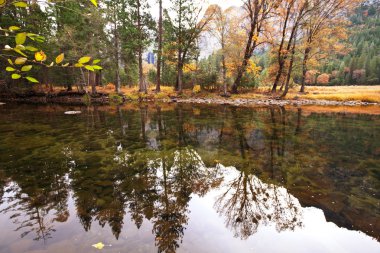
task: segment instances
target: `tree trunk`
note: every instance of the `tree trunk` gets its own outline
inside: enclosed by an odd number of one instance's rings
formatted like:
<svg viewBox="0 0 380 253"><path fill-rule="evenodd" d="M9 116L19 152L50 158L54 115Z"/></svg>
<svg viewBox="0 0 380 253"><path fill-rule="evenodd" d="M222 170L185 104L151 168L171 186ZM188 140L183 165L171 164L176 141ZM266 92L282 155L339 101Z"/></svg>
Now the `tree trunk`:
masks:
<svg viewBox="0 0 380 253"><path fill-rule="evenodd" d="M227 77L227 73L226 62L224 52L224 46L222 46L223 53L222 58L222 67L223 77L224 91L224 95L227 95L228 90Z"/></svg>
<svg viewBox="0 0 380 253"><path fill-rule="evenodd" d="M290 60L289 67L288 71L285 85L285 89L283 93L280 98L284 98L287 94L289 90L289 84L291 76L291 75L293 68L294 59L296 43L296 39L294 37L292 48L291 56Z"/></svg>
<svg viewBox="0 0 380 253"><path fill-rule="evenodd" d="M143 92L147 93L147 88L144 81L143 65L142 58L143 49L142 44L142 28L141 19L140 8L141 10L140 0L137 0L137 23L139 36L138 57L139 77L139 92Z"/></svg>
<svg viewBox="0 0 380 253"><path fill-rule="evenodd" d="M119 43L119 35L118 33L116 23L115 26L115 31L114 37L115 35L115 51L116 65L115 90L116 93L120 93L120 85L121 81L120 76L120 65L119 67L120 61Z"/></svg>
<svg viewBox="0 0 380 253"><path fill-rule="evenodd" d="M159 15L158 34L158 44L157 63L157 67L156 88L156 92L160 92L161 84L161 71L162 45L162 37L163 29L162 10L162 0L159 0Z"/></svg>
<svg viewBox="0 0 380 253"><path fill-rule="evenodd" d="M245 50L244 57L242 64L238 69L238 71L237 76L233 85L232 86L232 93L236 94L237 92L238 94L238 88L241 84L241 81L244 73L245 73L248 62L252 55L257 45L257 40L253 40L253 36L255 35L255 30L259 36L261 28L261 23L259 26L258 23L258 16L261 10L262 10L262 6L258 8L259 2L257 0L253 3L255 8L250 10L250 17L251 21L250 30L248 35L248 39ZM260 17L263 19L264 21L264 17Z"/></svg>
<svg viewBox="0 0 380 253"><path fill-rule="evenodd" d="M177 72L178 70L177 85L178 85L177 90L179 94L181 94L183 90L183 65L182 61L179 61L178 63L178 67Z"/></svg>
<svg viewBox="0 0 380 253"><path fill-rule="evenodd" d="M310 47L305 48L304 57L302 64L302 74L301 87L300 92L305 92L305 86L307 70L307 63L311 49Z"/></svg>
<svg viewBox="0 0 380 253"><path fill-rule="evenodd" d="M91 72L90 70L89 75L89 82L91 85L91 91L92 95L95 95L97 93L96 86L97 85L96 80L96 74L95 72Z"/></svg>

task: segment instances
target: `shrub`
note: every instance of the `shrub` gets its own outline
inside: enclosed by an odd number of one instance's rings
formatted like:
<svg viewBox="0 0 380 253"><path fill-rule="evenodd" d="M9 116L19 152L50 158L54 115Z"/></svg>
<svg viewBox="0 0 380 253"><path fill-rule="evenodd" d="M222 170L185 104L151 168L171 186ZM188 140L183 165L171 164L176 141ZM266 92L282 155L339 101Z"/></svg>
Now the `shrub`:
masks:
<svg viewBox="0 0 380 253"><path fill-rule="evenodd" d="M201 86L199 85L194 85L193 89L193 93L196 94L201 92Z"/></svg>

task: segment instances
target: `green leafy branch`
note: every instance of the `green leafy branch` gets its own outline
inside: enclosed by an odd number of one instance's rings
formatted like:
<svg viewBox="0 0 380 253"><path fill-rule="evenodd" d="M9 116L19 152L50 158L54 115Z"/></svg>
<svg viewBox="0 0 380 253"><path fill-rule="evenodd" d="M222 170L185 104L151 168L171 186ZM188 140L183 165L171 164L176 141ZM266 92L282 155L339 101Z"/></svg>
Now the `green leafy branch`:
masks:
<svg viewBox="0 0 380 253"><path fill-rule="evenodd" d="M84 68L90 71L102 70L102 66L96 65L101 61L98 59L94 59L90 65L92 57L88 56L81 57L75 64L71 65L68 63L63 63L65 59L64 53L59 54L49 65L44 63L47 59L46 53L31 45L24 45L28 39L36 42L43 43L46 39L42 36L37 34L25 32L20 32L21 28L17 26L11 26L7 28L0 28L0 30L8 38L9 34L14 34L15 42L15 46L13 47L6 45L3 51L13 51L20 56L6 55L1 55L2 57L7 56L17 58L14 60L7 58L8 64L5 69L8 72L12 73L11 78L15 80L22 78L24 78L30 82L35 83L40 83L37 79L27 74L33 69L33 64L38 64L47 67L51 67L55 66L62 67L67 67ZM8 5L13 5L18 8L27 8L28 6L27 2L23 1L15 1L7 3L7 0L0 0L0 6L1 8ZM28 59L27 53L34 53L34 59L32 60ZM96 8L98 5L97 0L89 0Z"/></svg>

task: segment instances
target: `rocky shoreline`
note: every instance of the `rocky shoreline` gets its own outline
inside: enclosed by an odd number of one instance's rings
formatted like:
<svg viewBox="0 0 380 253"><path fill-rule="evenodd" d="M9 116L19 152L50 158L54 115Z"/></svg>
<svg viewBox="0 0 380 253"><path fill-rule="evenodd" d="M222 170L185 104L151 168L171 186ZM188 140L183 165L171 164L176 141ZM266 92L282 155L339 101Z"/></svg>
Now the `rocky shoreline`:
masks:
<svg viewBox="0 0 380 253"><path fill-rule="evenodd" d="M163 99L157 99L147 98L135 101L129 99L125 96L121 96L116 100L111 99L108 94L98 94L94 96L88 96L84 94L64 92L66 93L50 94L43 94L45 93L37 94L6 94L4 93L0 94L0 103L9 102L19 102L45 104L63 104L78 105L99 104L103 105L116 104L121 104L133 102L154 102L175 103L198 104L224 105L237 106L304 106L308 105L321 106L380 106L380 103L373 103L358 101L341 101L319 100L302 99L290 100L270 99L272 98L260 99L238 98L233 99L229 98L185 98L175 97Z"/></svg>
<svg viewBox="0 0 380 253"><path fill-rule="evenodd" d="M218 99L213 98L207 99L209 98L192 98L184 99L177 98L169 100L165 100L165 102L189 103L198 104L215 104L237 106L250 106L254 105L261 106L302 106L307 105L330 106L371 106L376 105L380 106L380 103L373 103L358 101L340 101L318 100L308 100L304 99L294 100L288 100L266 99L226 99L222 98Z"/></svg>

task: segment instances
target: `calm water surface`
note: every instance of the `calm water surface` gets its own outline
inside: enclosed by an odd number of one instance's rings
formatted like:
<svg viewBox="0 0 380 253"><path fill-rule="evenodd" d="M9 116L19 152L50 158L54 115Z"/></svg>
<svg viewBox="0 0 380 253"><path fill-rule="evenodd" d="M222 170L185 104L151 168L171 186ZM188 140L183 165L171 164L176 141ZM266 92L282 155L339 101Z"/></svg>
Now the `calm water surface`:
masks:
<svg viewBox="0 0 380 253"><path fill-rule="evenodd" d="M218 106L163 105L159 106L95 107L84 108L52 106L10 105L0 106L0 252L8 253L19 252L100 252L90 245L100 242L106 244L102 252L334 252L380 252L380 116L372 115L311 113L305 109L287 109L278 107L253 109ZM83 113L79 115L65 115L64 111L80 109Z"/></svg>

